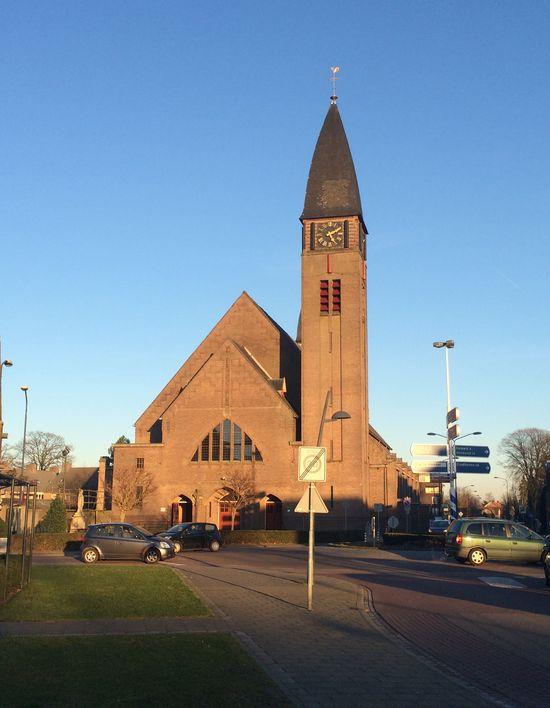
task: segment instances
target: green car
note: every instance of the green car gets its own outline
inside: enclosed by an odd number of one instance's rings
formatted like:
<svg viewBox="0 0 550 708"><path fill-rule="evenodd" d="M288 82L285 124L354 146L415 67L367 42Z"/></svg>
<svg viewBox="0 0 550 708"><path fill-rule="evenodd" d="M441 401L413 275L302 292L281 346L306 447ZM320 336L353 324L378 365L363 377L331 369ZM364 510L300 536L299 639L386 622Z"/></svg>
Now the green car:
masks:
<svg viewBox="0 0 550 708"><path fill-rule="evenodd" d="M550 542L521 524L499 519L490 519L489 518L459 519L452 522L447 531L445 542L445 552L447 556L454 557L460 562L468 562L474 565L481 565L487 560L506 560L523 561L536 563L544 561L550 549Z"/></svg>

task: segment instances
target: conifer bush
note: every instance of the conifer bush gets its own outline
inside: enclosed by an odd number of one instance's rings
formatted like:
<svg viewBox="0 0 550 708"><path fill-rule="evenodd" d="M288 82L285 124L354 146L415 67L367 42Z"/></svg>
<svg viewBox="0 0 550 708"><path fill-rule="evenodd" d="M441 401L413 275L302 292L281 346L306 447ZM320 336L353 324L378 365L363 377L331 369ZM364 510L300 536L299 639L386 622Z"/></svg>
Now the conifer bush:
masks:
<svg viewBox="0 0 550 708"><path fill-rule="evenodd" d="M52 501L48 510L43 519L36 525L36 533L67 533L67 518L64 500L59 496Z"/></svg>

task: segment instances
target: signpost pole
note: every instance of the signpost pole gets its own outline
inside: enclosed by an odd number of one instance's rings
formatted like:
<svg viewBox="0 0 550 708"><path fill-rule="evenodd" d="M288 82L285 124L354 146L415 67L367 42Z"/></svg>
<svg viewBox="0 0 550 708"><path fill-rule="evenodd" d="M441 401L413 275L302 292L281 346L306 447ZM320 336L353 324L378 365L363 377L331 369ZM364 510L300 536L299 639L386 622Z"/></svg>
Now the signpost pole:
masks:
<svg viewBox="0 0 550 708"><path fill-rule="evenodd" d="M458 519L458 504L456 478L456 463L454 449L454 440L448 437L448 458L450 478L450 513L452 521ZM450 380L449 359L449 347L445 346L446 385L447 399L447 415L451 410ZM450 424L448 422L446 427ZM454 347L454 343L451 345Z"/></svg>
<svg viewBox="0 0 550 708"><path fill-rule="evenodd" d="M308 583L307 592L307 598L308 610L312 611L313 591L314 557L314 533L315 515L312 506L312 495L314 486L314 482L310 482L309 489L309 537L308 560L308 568L307 579Z"/></svg>

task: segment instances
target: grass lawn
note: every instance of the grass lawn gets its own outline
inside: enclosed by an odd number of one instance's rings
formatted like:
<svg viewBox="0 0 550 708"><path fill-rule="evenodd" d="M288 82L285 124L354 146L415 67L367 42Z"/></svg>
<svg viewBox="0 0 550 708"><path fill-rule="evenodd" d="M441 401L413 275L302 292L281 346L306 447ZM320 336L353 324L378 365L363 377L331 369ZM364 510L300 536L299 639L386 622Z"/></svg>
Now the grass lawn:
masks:
<svg viewBox="0 0 550 708"><path fill-rule="evenodd" d="M191 591L171 568L159 566L100 566L55 566L33 566L31 584L5 605L0 605L0 620L30 621L72 619L175 617L208 615L208 609Z"/></svg>
<svg viewBox="0 0 550 708"><path fill-rule="evenodd" d="M2 682L1 703L7 706L128 706L151 705L174 706L286 706L290 705L268 677L250 658L231 636L220 634L150 635L120 637L14 638L0 640L0 664L3 676L10 679Z"/></svg>

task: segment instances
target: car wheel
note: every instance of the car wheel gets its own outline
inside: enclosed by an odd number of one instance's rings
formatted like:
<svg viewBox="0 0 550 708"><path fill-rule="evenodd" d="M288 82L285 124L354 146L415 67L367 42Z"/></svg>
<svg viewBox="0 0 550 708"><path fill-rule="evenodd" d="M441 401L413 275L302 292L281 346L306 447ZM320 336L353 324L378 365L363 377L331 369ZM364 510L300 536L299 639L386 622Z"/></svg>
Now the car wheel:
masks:
<svg viewBox="0 0 550 708"><path fill-rule="evenodd" d="M209 549L211 552L215 552L219 551L220 547L220 543L216 540L212 540L209 545Z"/></svg>
<svg viewBox="0 0 550 708"><path fill-rule="evenodd" d="M157 549L153 548L149 548L146 552L144 557L144 561L148 564L152 564L157 563L160 559L160 555Z"/></svg>
<svg viewBox="0 0 550 708"><path fill-rule="evenodd" d="M546 550L544 551L543 551L541 555L540 561L543 565L545 563L546 559L550 552Z"/></svg>
<svg viewBox="0 0 550 708"><path fill-rule="evenodd" d="M99 554L96 549L92 547L88 547L83 550L81 554L81 558L84 563L90 564L99 561Z"/></svg>
<svg viewBox="0 0 550 708"><path fill-rule="evenodd" d="M477 548L471 550L468 556L468 561L473 565L478 566L484 563L487 557L485 551L482 549Z"/></svg>
<svg viewBox="0 0 550 708"><path fill-rule="evenodd" d="M178 541L173 541L174 549L174 550L176 554L181 552L182 550L182 546L180 542Z"/></svg>

